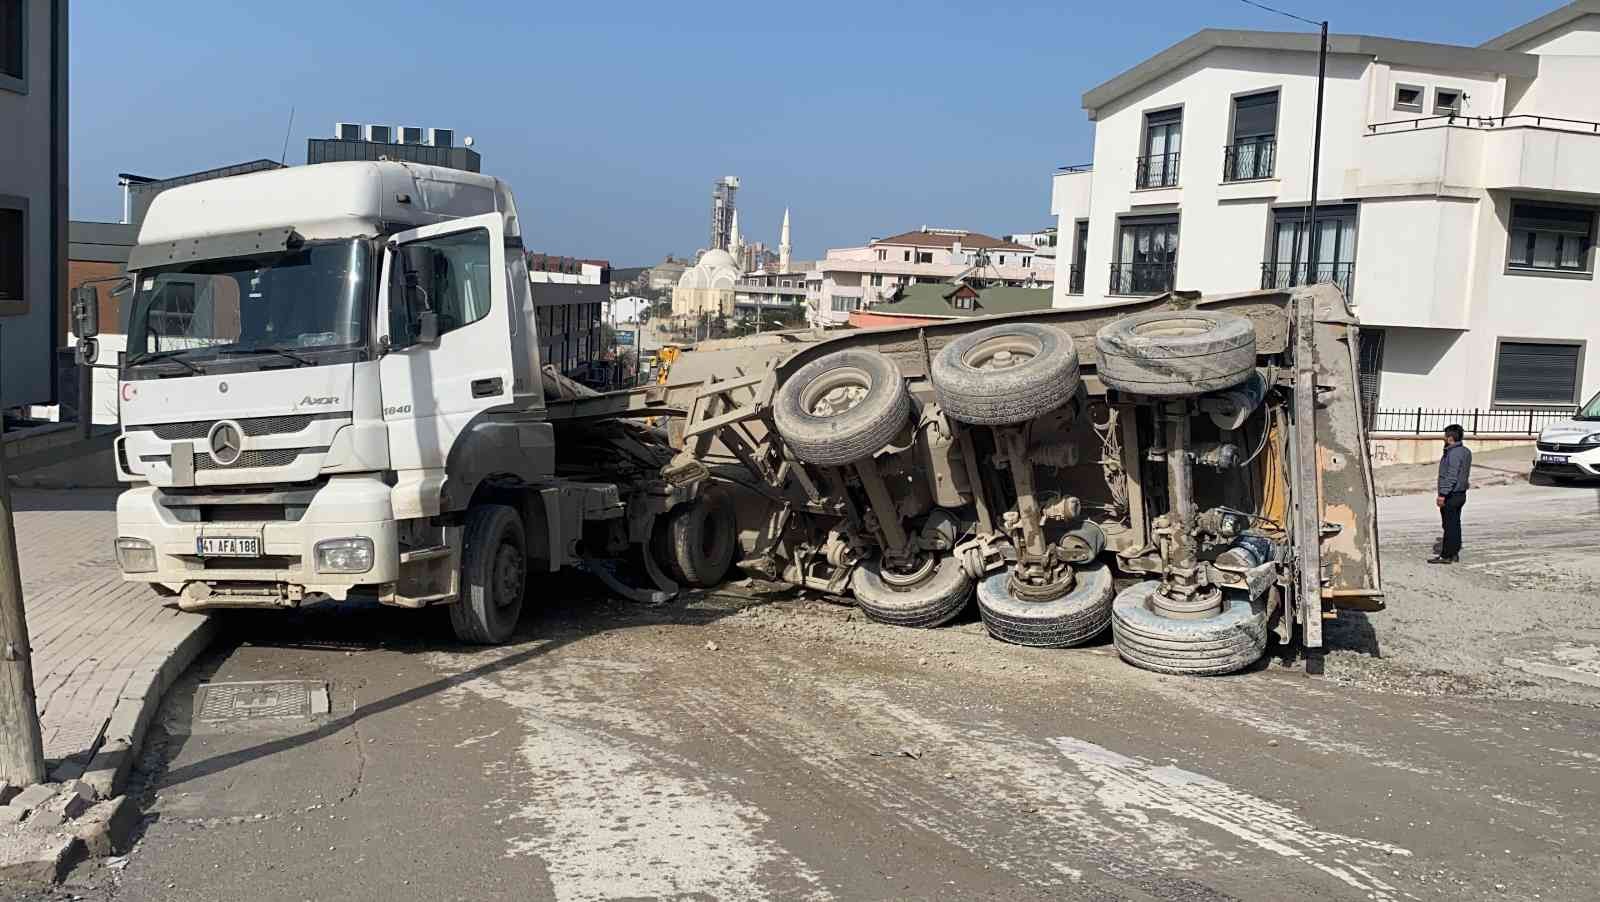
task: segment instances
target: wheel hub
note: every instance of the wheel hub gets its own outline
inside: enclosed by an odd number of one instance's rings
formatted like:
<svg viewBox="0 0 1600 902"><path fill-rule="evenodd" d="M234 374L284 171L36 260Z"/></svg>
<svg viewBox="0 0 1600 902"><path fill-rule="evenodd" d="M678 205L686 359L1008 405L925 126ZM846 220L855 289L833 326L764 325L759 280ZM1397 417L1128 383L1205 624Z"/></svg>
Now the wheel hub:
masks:
<svg viewBox="0 0 1600 902"><path fill-rule="evenodd" d="M807 386L801 397L801 408L814 416L826 418L839 416L856 407L868 396L872 383L871 378L863 370L853 367L845 367L821 376Z"/></svg>
<svg viewBox="0 0 1600 902"><path fill-rule="evenodd" d="M1206 619L1220 612L1222 608L1222 595L1218 587L1181 587L1168 582L1150 596L1150 604L1155 613L1172 619L1189 620Z"/></svg>
<svg viewBox="0 0 1600 902"><path fill-rule="evenodd" d="M908 588L924 581L931 576L937 566L932 555L921 555L906 562L904 567L893 565L886 561L880 568L880 576L887 585L897 588Z"/></svg>
<svg viewBox="0 0 1600 902"><path fill-rule="evenodd" d="M1063 567L1054 579L1046 578L1040 581L1034 581L1027 578L1016 568L1012 570L1009 579L1010 593L1018 600L1037 603L1053 601L1065 595L1073 589L1075 582L1073 571L1068 567Z"/></svg>
<svg viewBox="0 0 1600 902"><path fill-rule="evenodd" d="M1042 349L1026 335L1001 335L975 345L966 355L964 361L971 368L984 371L1003 371L1021 366L1036 358Z"/></svg>
<svg viewBox="0 0 1600 902"><path fill-rule="evenodd" d="M504 607L514 604L521 598L524 586L524 570L521 555L516 548L508 544L502 544L496 557L494 573L495 599L496 606Z"/></svg>

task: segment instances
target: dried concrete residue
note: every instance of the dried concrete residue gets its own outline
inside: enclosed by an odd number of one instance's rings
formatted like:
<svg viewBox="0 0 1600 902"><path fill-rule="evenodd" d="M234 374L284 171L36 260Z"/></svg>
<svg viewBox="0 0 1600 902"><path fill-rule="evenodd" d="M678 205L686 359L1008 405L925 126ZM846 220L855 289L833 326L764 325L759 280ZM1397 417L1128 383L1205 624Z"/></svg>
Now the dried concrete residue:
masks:
<svg viewBox="0 0 1600 902"><path fill-rule="evenodd" d="M597 720L594 699L584 688L608 677L645 676L639 668L620 662L574 660L546 673L508 670L449 689L503 702L516 709L523 737L519 750L524 769L505 779L521 780L532 801L514 816L529 825L528 833L508 837L508 855L536 855L545 867L558 902L637 898L766 899L776 895L762 877L775 869L812 885L799 898L827 899L816 878L778 844L761 835L768 820L763 812L691 773L693 764L628 738L628 729L667 731L641 713ZM461 669L461 656L430 656L433 667L449 671Z"/></svg>
<svg viewBox="0 0 1600 902"><path fill-rule="evenodd" d="M1120 754L1093 743L1070 737L1058 737L1051 741L1098 789L1096 799L1121 821L1143 825L1148 821L1146 812L1157 811L1212 826L1258 848L1306 864L1380 900L1393 900L1399 891L1374 875L1372 865L1351 861L1351 852L1410 857L1410 851L1393 845L1318 830L1292 812L1216 780L1172 766L1156 765Z"/></svg>

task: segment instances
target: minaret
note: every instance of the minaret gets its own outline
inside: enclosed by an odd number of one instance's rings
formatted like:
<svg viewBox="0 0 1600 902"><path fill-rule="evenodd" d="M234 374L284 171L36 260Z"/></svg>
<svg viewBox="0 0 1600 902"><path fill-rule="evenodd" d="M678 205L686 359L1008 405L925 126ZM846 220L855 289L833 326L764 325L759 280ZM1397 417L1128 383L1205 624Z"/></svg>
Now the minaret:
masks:
<svg viewBox="0 0 1600 902"><path fill-rule="evenodd" d="M743 242L740 234L738 210L734 209L732 215L728 251L734 258L741 271L745 268Z"/></svg>
<svg viewBox="0 0 1600 902"><path fill-rule="evenodd" d="M782 222L778 252L779 256L779 272L788 272L791 264L791 250L790 217L788 208L786 208Z"/></svg>

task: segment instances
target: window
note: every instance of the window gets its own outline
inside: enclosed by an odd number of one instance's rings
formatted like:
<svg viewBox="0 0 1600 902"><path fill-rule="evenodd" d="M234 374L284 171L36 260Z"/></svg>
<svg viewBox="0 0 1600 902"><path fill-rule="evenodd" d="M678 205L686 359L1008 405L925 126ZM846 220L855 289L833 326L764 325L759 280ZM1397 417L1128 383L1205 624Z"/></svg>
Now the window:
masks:
<svg viewBox="0 0 1600 902"><path fill-rule="evenodd" d="M1460 114L1462 105L1463 95L1461 91L1456 89L1436 88L1434 94L1434 106L1433 111L1434 115L1447 115L1451 116Z"/></svg>
<svg viewBox="0 0 1600 902"><path fill-rule="evenodd" d="M403 291L400 302L391 302L390 320L391 338L395 347L402 347L414 341L421 314L430 311L437 315L439 336L485 318L490 308L491 292L489 232L483 228L419 240L400 246L397 259ZM564 320L571 314L570 308L563 308ZM563 331L570 331L570 322L563 322Z"/></svg>
<svg viewBox="0 0 1600 902"><path fill-rule="evenodd" d="M887 249L877 249L876 253L876 257L878 261L885 261L887 254Z"/></svg>
<svg viewBox="0 0 1600 902"><path fill-rule="evenodd" d="M1395 100L1394 107L1399 111L1420 113L1422 110L1424 90L1422 87L1401 84L1396 86Z"/></svg>
<svg viewBox="0 0 1600 902"><path fill-rule="evenodd" d="M1519 202L1513 202L1508 255L1508 269L1517 270L1586 273L1591 272L1590 249L1593 231L1594 209Z"/></svg>
<svg viewBox="0 0 1600 902"><path fill-rule="evenodd" d="M932 252L927 252L919 251L916 255L916 262L919 264L933 264L933 256Z"/></svg>
<svg viewBox="0 0 1600 902"><path fill-rule="evenodd" d="M908 250L903 252L903 261L908 263L911 259L911 252Z"/></svg>
<svg viewBox="0 0 1600 902"><path fill-rule="evenodd" d="M1182 126L1182 108L1146 113L1145 120L1145 132L1141 155L1136 168L1136 189L1171 187L1178 185L1178 168Z"/></svg>
<svg viewBox="0 0 1600 902"><path fill-rule="evenodd" d="M1368 428L1372 429L1379 403L1386 333L1382 328L1362 327L1359 332L1358 382L1361 408Z"/></svg>
<svg viewBox="0 0 1600 902"><path fill-rule="evenodd" d="M26 218L22 209L0 208L0 309L16 307L22 305L25 299L25 250Z"/></svg>
<svg viewBox="0 0 1600 902"><path fill-rule="evenodd" d="M1002 254L998 256L997 265L1004 265L1005 261L1005 256Z"/></svg>
<svg viewBox="0 0 1600 902"><path fill-rule="evenodd" d="M1354 205L1336 205L1317 209L1315 261L1310 260L1312 230L1307 220L1310 211L1305 207L1279 208L1275 212L1273 239L1269 258L1263 265L1262 289L1286 289L1304 284L1337 283L1348 298L1353 292L1354 255L1356 247L1356 209Z"/></svg>
<svg viewBox="0 0 1600 902"><path fill-rule="evenodd" d="M963 310L973 310L975 306L975 297L966 294L956 296L952 301L956 309Z"/></svg>
<svg viewBox="0 0 1600 902"><path fill-rule="evenodd" d="M1570 342L1550 343L1502 340L1497 347L1493 399L1495 405L1576 405L1580 399L1578 395L1584 345Z"/></svg>
<svg viewBox="0 0 1600 902"><path fill-rule="evenodd" d="M1026 267L1031 266L1032 257L1028 256L1023 256L1021 266Z"/></svg>
<svg viewBox="0 0 1600 902"><path fill-rule="evenodd" d="M873 273L870 277L870 284L874 287L881 287L883 284L883 275L879 273Z"/></svg>
<svg viewBox="0 0 1600 902"><path fill-rule="evenodd" d="M393 139L392 127L384 125L367 125L368 141L379 143L392 143Z"/></svg>
<svg viewBox="0 0 1600 902"><path fill-rule="evenodd" d="M26 89L26 37L28 0L0 0L0 87L21 91Z"/></svg>
<svg viewBox="0 0 1600 902"><path fill-rule="evenodd" d="M1223 181L1228 182L1270 178L1275 174L1276 132L1280 94L1274 90L1234 98L1231 140L1225 152Z"/></svg>
<svg viewBox="0 0 1600 902"><path fill-rule="evenodd" d="M860 304L860 299L855 297L847 296L833 295L831 298L831 305L833 310L837 312L843 312L852 311L858 309Z"/></svg>
<svg viewBox="0 0 1600 902"><path fill-rule="evenodd" d="M1068 294L1082 295L1084 291L1084 275L1085 271L1089 224L1087 220L1081 220L1076 223L1073 251L1073 260L1069 271Z"/></svg>
<svg viewBox="0 0 1600 902"><path fill-rule="evenodd" d="M424 144L425 131L419 127L403 127L400 129L401 143L408 144Z"/></svg>
<svg viewBox="0 0 1600 902"><path fill-rule="evenodd" d="M1172 289L1178 244L1178 218L1174 216L1126 218L1120 224L1116 263L1112 264L1110 290L1112 295L1135 295L1158 294Z"/></svg>

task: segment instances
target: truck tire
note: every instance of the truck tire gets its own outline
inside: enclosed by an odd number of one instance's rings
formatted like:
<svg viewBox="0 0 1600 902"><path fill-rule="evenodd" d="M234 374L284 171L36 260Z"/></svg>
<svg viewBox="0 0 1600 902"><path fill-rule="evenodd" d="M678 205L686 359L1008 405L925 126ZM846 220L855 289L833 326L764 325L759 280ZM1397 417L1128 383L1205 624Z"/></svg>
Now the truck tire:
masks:
<svg viewBox="0 0 1600 902"><path fill-rule="evenodd" d="M1114 592L1113 576L1109 567L1102 562L1075 571L1075 585L1067 594L1047 602L1034 602L1016 598L1011 590L1009 568L990 574L978 585L977 596L980 614L990 635L1007 643L1038 647L1069 647L1082 644L1102 633L1111 621Z"/></svg>
<svg viewBox="0 0 1600 902"><path fill-rule="evenodd" d="M931 364L931 379L943 411L952 418L969 424L1005 425L1025 422L1061 406L1077 392L1080 382L1078 355L1072 339L1058 328L1030 323L1015 323L989 327L960 337L943 348Z"/></svg>
<svg viewBox="0 0 1600 902"><path fill-rule="evenodd" d="M1108 387L1134 394L1159 397L1186 397L1230 388L1246 381L1254 371L1256 360L1255 328L1249 319L1229 313L1202 310L1145 312L1123 317L1098 330L1095 343L1100 356L1097 374Z"/></svg>
<svg viewBox="0 0 1600 902"><path fill-rule="evenodd" d="M773 415L778 433L797 459L820 466L844 466L863 460L891 442L907 420L910 408L909 397L901 374L892 360L876 351L848 350L826 355L802 367L781 386L774 402Z"/></svg>
<svg viewBox="0 0 1600 902"><path fill-rule="evenodd" d="M934 565L933 572L922 582L902 589L883 580L878 560L867 561L857 566L851 576L851 589L858 606L869 619L886 624L916 628L932 628L949 622L964 610L972 591L972 581L963 570L956 555L946 555Z"/></svg>
<svg viewBox="0 0 1600 902"><path fill-rule="evenodd" d="M707 588L720 584L726 576L738 551L738 531L733 502L727 492L718 487L710 487L695 500L672 513L666 525L665 535L671 563L670 571L688 585L698 588Z"/></svg>
<svg viewBox="0 0 1600 902"><path fill-rule="evenodd" d="M514 509L506 505L484 504L468 510L464 529L459 599L450 607L450 619L456 637L463 642L485 645L499 645L510 639L518 623L523 605L527 574L525 533L521 519Z"/></svg>
<svg viewBox="0 0 1600 902"><path fill-rule="evenodd" d="M1246 599L1226 593L1221 612L1213 617L1191 620L1169 618L1155 613L1149 600L1160 585L1159 581L1145 581L1123 590L1114 600L1112 622L1114 642L1120 656L1135 666L1160 673L1190 675L1221 675L1241 670L1254 663L1264 654L1267 637L1265 606L1256 606Z"/></svg>

